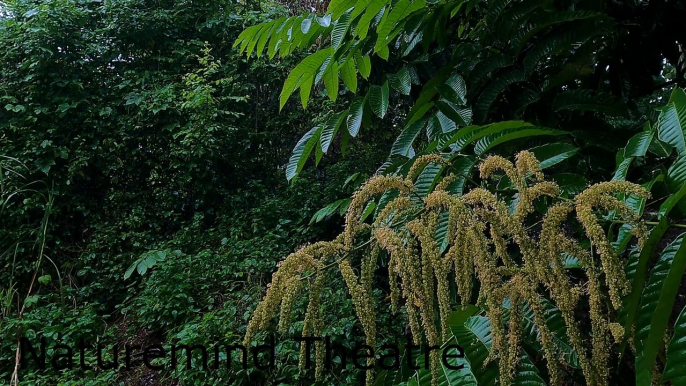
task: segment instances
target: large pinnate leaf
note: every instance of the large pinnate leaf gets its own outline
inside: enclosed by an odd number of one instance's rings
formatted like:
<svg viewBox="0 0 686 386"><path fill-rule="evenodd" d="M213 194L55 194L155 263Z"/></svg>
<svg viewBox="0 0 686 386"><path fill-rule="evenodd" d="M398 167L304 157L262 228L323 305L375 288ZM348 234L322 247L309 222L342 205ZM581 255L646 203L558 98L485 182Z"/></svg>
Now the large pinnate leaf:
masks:
<svg viewBox="0 0 686 386"><path fill-rule="evenodd" d="M361 55L359 49L354 55L355 62L358 68L360 74L364 79L368 79L371 73L371 61L370 57L366 55L364 56Z"/></svg>
<svg viewBox="0 0 686 386"><path fill-rule="evenodd" d="M425 166L417 178L415 182L415 188L418 196L424 197L430 193L433 189L440 179L441 173L446 166L438 164L430 163Z"/></svg>
<svg viewBox="0 0 686 386"><path fill-rule="evenodd" d="M542 127L524 127L522 128L516 128L499 131L499 132L490 134L480 139L476 144L474 150L476 154L481 155L492 148L498 145L512 140L529 137L538 136L549 136L564 135L568 132Z"/></svg>
<svg viewBox="0 0 686 386"><path fill-rule="evenodd" d="M387 111L389 102L389 89L388 82L386 82L381 86L375 85L370 88L368 96L368 99L373 112L378 116L383 119Z"/></svg>
<svg viewBox="0 0 686 386"><path fill-rule="evenodd" d="M391 155L395 154L405 156L410 158L414 156L414 152L412 146L414 142L426 124L428 119L427 117L424 117L406 126L393 144L391 150Z"/></svg>
<svg viewBox="0 0 686 386"><path fill-rule="evenodd" d="M338 50L342 43L347 33L348 29L350 25L351 17L350 13L344 13L336 22L331 34L331 43L334 50Z"/></svg>
<svg viewBox="0 0 686 386"><path fill-rule="evenodd" d="M668 105L663 108L659 117L657 125L659 139L675 147L680 157L686 157L686 93L681 88L676 88L672 93Z"/></svg>
<svg viewBox="0 0 686 386"><path fill-rule="evenodd" d="M587 186L588 180L583 176L578 174L570 173L558 173L552 175L552 180L557 183L560 188L561 192L569 197L576 195L583 191Z"/></svg>
<svg viewBox="0 0 686 386"><path fill-rule="evenodd" d="M568 110L593 111L611 115L624 115L627 110L623 103L617 98L610 94L591 90L570 90L560 93L553 102L553 109L557 111Z"/></svg>
<svg viewBox="0 0 686 386"><path fill-rule="evenodd" d="M602 33L603 29L594 24L583 24L575 26L570 26L548 36L537 43L528 51L523 61L524 68L527 73L531 72L536 68L536 64L543 59L559 53L568 51L574 47L582 44L592 37Z"/></svg>
<svg viewBox="0 0 686 386"><path fill-rule="evenodd" d="M344 111L332 115L325 123L321 132L320 141L321 145L321 149L323 153L327 153L330 146L343 121L346 116Z"/></svg>
<svg viewBox="0 0 686 386"><path fill-rule="evenodd" d="M316 145L322 130L322 126L318 125L309 130L299 141L296 145L293 151L286 169L286 178L289 180L293 179L301 170L315 145Z"/></svg>
<svg viewBox="0 0 686 386"><path fill-rule="evenodd" d="M323 50L312 54L301 61L289 74L284 84L280 97L280 109L282 109L288 99L293 92L304 84L312 84L311 80L324 62L330 54L329 50Z"/></svg>
<svg viewBox="0 0 686 386"><path fill-rule="evenodd" d="M357 91L357 73L354 62L354 58L350 55L342 64L340 67L341 78L348 89L354 93Z"/></svg>
<svg viewBox="0 0 686 386"><path fill-rule="evenodd" d="M675 189L686 183L686 94L683 89L677 88L672 92L668 105L663 107L657 123L658 139L672 146L676 149L678 158L670 167L667 174L670 187Z"/></svg>
<svg viewBox="0 0 686 386"><path fill-rule="evenodd" d="M439 139L437 147L439 150L443 150L450 145L455 151L460 151L466 147L467 145L488 135L494 134L514 129L534 127L530 124L522 121L505 121L483 126L473 125L462 128Z"/></svg>
<svg viewBox="0 0 686 386"><path fill-rule="evenodd" d="M637 319L635 341L637 353L636 362L636 372L637 386L650 386L652 381L652 371L655 365L657 355L664 345L663 339L680 285L686 268L686 245L683 241L686 233L683 233L665 248L650 275L649 282L643 293Z"/></svg>
<svg viewBox="0 0 686 386"><path fill-rule="evenodd" d="M439 100L434 103L441 113L447 117L457 125L460 126L466 126L470 123L472 115L471 109L464 107L460 107L449 101L445 100Z"/></svg>
<svg viewBox="0 0 686 386"><path fill-rule="evenodd" d="M423 8L426 4L426 0L399 0L381 21L377 29L377 41L374 49L376 53L388 45L392 39L398 32L393 33L397 25L403 21L403 19L415 11Z"/></svg>
<svg viewBox="0 0 686 386"><path fill-rule="evenodd" d="M550 143L532 149L530 150L536 157L539 161L541 170L555 165L575 155L579 149L568 143Z"/></svg>
<svg viewBox="0 0 686 386"><path fill-rule="evenodd" d="M332 0L329 4L327 9L327 13L331 15L334 20L338 19L341 15L351 7L355 6L356 0Z"/></svg>
<svg viewBox="0 0 686 386"><path fill-rule="evenodd" d="M665 367L662 378L662 382L666 382L671 381L673 385L677 385L686 384L686 366L683 365L686 363L686 306L681 312L674 326L674 332L666 352L667 361Z"/></svg>
<svg viewBox="0 0 686 386"><path fill-rule="evenodd" d="M338 89L339 85L338 78L338 63L332 59L328 61L328 65L323 75L324 83L327 93L327 94L332 101L336 101L338 94Z"/></svg>
<svg viewBox="0 0 686 386"><path fill-rule="evenodd" d="M402 94L409 95L411 88L411 78L408 69L404 66L399 72L395 74L393 80L394 80L393 85L395 89Z"/></svg>
<svg viewBox="0 0 686 386"><path fill-rule="evenodd" d="M637 134L629 140L624 150L624 157L644 157L646 154L654 138L655 132L651 131L648 124L648 130L642 132Z"/></svg>
<svg viewBox="0 0 686 386"><path fill-rule="evenodd" d="M661 206L658 213L659 223L651 230L650 234L641 251L635 266L633 277L631 281L631 293L625 300L619 316L620 323L624 325L624 331L631 331L637 318L637 314L642 300L642 295L644 291L649 262L657 249L659 243L669 227L669 220L668 216L673 209L686 194L686 184L679 191L668 198ZM622 354L626 347L628 335L625 335L619 351Z"/></svg>
<svg viewBox="0 0 686 386"><path fill-rule="evenodd" d="M379 13L390 2L387 0L373 0L367 7L364 13L358 22L354 32L358 36L363 39L367 36L371 22Z"/></svg>
<svg viewBox="0 0 686 386"><path fill-rule="evenodd" d="M349 134L353 137L357 135L361 126L364 106L366 99L361 97L359 97L354 99L349 108L349 113L346 119L346 123Z"/></svg>
<svg viewBox="0 0 686 386"><path fill-rule="evenodd" d="M501 93L514 83L522 82L526 80L526 77L524 73L518 70L512 70L502 75L501 75L488 84L477 101L474 111L475 115L475 121L478 123L483 123L492 105Z"/></svg>

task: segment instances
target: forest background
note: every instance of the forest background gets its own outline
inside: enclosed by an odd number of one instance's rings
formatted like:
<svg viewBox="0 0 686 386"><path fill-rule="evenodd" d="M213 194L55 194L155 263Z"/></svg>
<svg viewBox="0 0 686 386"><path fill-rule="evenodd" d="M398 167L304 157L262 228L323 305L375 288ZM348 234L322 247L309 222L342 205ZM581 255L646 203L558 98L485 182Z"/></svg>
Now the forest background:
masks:
<svg viewBox="0 0 686 386"><path fill-rule="evenodd" d="M248 324L280 260L308 243L334 239L343 229L352 194L375 174L410 177L420 202L438 188L448 173L457 175L447 189L458 197L478 187L491 190L514 208L519 193L510 178L481 179L478 166L491 153L511 159L522 150L532 150L545 174L560 187L558 194L537 200L526 226L535 227L557 200L571 200L594 182L631 181L652 192L649 200L627 194L615 196L633 210L650 232L642 250L617 212L600 209L604 232L633 285L619 309L608 307L604 319L623 328L614 338L606 377L614 384L644 384L652 379L676 383L686 375L676 364L686 358L683 273L686 266L686 243L682 248L686 187L686 61L683 54L685 5L677 1L480 1L476 0L291 2L260 2L112 0L21 0L0 3L0 196L2 203L0 238L0 379L25 384L311 384L315 374L298 371L299 347L292 339L279 342L276 368L208 371L180 366L159 371L74 369L58 372L15 366L18 337L54 342L97 341L120 345L240 343L248 331ZM493 384L503 377L502 367L484 360L492 350L488 308L475 298L465 302L452 290L449 338L468 348L465 370L432 377L429 371L376 372L372 381L378 384ZM365 326L345 278L337 274L323 288L323 331L338 344L351 347L365 340ZM522 345L512 383L550 384L553 371L541 351L540 330L532 310L522 303L514 307L523 320ZM588 380L554 302L543 302L557 352L564 357L564 384L584 384ZM377 343L403 342L408 328L403 310L400 317L384 311L376 315ZM322 384L363 384L366 374L348 363L319 377ZM398 194L389 189L359 208L362 220L371 225ZM387 305L391 285L385 265L389 256L382 253L374 281L374 299ZM580 256L565 256L565 268L573 282L586 283L588 266ZM295 321L286 327L287 336L300 335L309 303L306 296L294 300ZM574 219L569 227L592 256L599 253ZM429 162L411 170L413 162L427 154L439 154L446 162ZM608 304L612 296L603 271L601 298ZM583 321L592 304L581 302L577 310ZM595 321L586 320L581 328L596 331ZM269 334L271 327L258 332L258 342ZM522 255L509 246L515 261Z"/></svg>

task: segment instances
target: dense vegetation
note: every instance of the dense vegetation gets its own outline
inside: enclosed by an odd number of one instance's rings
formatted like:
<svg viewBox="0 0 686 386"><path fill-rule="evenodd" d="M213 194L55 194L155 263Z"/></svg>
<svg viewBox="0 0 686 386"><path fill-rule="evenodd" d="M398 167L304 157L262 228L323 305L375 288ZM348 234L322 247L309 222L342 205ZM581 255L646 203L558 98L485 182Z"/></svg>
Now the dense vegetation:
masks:
<svg viewBox="0 0 686 386"><path fill-rule="evenodd" d="M0 4L0 198L2 202L0 237L0 376L4 382L27 384L307 384L620 385L681 384L686 378L685 307L686 229L686 66L683 54L685 5L678 1L336 0L331 2L253 3L127 0L75 1L18 0ZM103 369L92 365L41 369L29 361L18 367L22 337L53 344L87 341L113 347L183 344L260 344L277 334L275 366L203 369L201 357L176 365L166 357L154 360L159 372L140 366ZM342 347L406 343L407 333L415 344L460 344L466 354L448 367L431 351L429 369L385 369L369 358L375 369L361 371L341 353L326 359L322 342L315 343L311 367L304 346L287 337L326 336Z"/></svg>

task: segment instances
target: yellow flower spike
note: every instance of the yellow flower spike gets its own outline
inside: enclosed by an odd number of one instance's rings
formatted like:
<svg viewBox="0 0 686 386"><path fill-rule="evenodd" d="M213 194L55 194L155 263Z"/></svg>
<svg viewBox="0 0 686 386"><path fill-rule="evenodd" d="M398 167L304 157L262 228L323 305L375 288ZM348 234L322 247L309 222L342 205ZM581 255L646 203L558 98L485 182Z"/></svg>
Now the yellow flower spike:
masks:
<svg viewBox="0 0 686 386"><path fill-rule="evenodd" d="M592 337L592 354L591 358L593 368L597 378L596 384L602 386L607 384L607 378L609 374L608 365L610 343L608 335L609 331L609 327L602 308L603 301L598 274L599 273L592 269L587 271L589 282L588 292L589 300Z"/></svg>
<svg viewBox="0 0 686 386"><path fill-rule="evenodd" d="M451 184L457 180L460 176L453 174L455 173L450 173L449 175L445 177L438 183L434 189L434 191L445 191Z"/></svg>
<svg viewBox="0 0 686 386"><path fill-rule="evenodd" d="M502 170L514 184L518 184L519 176L513 164L508 160L500 156L489 156L479 167L480 174L481 178L485 179L491 176L494 172L498 170Z"/></svg>
<svg viewBox="0 0 686 386"><path fill-rule="evenodd" d="M410 183L418 176L420 172L423 167L430 163L435 163L447 166L451 164L449 162L439 155L435 154L430 154L428 155L423 155L418 157L413 164L407 174L406 180Z"/></svg>
<svg viewBox="0 0 686 386"><path fill-rule="evenodd" d="M577 196L576 200L576 208L577 216L591 242L598 251L609 290L611 303L615 311L622 306L622 297L629 293L629 285L625 275L622 262L615 256L615 252L607 238L593 211L597 208L619 211L628 221L636 223L637 219L632 210L624 203L616 199L611 195L622 193L627 195L634 194L645 199L650 196L649 192L637 185L624 181L611 181L593 185Z"/></svg>
<svg viewBox="0 0 686 386"><path fill-rule="evenodd" d="M517 172L520 178L524 178L530 174L538 181L542 181L544 179L544 175L541 171L539 162L536 158L534 154L528 151L522 151L516 155L516 163Z"/></svg>
<svg viewBox="0 0 686 386"><path fill-rule="evenodd" d="M382 249L386 251L392 311L397 311L403 298L414 343L438 345L449 338L447 321L451 310L448 281L453 274L461 304L472 303L473 280L477 280L479 289L477 304L483 308L491 323L491 350L486 360L498 362L500 384L507 385L513 382L521 355L521 332L524 307L530 307L552 385L563 384L559 363L563 360L547 323L547 309L541 298L544 293L559 310L565 325L570 344L577 354L586 385L607 385L611 335L617 339L624 334L621 326L610 319L618 299L628 289L622 262L611 247L593 211L611 211L633 226L632 230L640 246L646 236L646 227L626 204L614 196L619 193L647 197L648 193L637 185L616 181L594 185L571 200L550 206L539 225L526 219L533 211L533 201L542 196L556 197L560 187L545 179L538 162L530 151L517 154L515 164L499 156L488 157L479 167L482 177L487 179L497 170L503 170L518 190L518 201L512 214L506 202L486 189L476 188L462 196L454 196L445 191L456 176L449 175L424 199L423 206L408 197L413 188L412 180L428 162L448 163L437 155L418 157L405 179L386 176L375 176L356 192L346 215L346 229L333 241L309 245L290 255L280 263L264 298L255 310L246 333L245 342L249 343L257 331L266 327L280 307L279 331L284 331L289 324L295 299L304 287L309 290L309 298L302 332L303 336L319 336L323 330L321 295L328 267L337 267L347 285L368 344L373 347L376 341L375 307L373 295L373 279ZM368 200L388 189L400 189L400 196L387 204L371 225L360 221L361 214ZM595 262L593 253L568 236L564 225L574 211L600 260ZM565 254L577 257L586 274L586 280L572 281L565 266ZM582 333L578 307L583 296L590 306L591 334ZM447 251L441 255L440 240L435 239L439 218L447 213ZM315 378L322 379L324 359L323 342L315 344L316 367ZM438 350L430 353L432 383L436 384L440 370ZM421 216L402 225L392 223L410 210L420 212ZM510 321L504 324L502 304L505 299L511 300ZM369 230L372 239L355 248L354 239ZM373 382L373 371L367 371L367 385ZM355 256L360 256L359 267L352 266ZM607 283L609 294L605 294L602 279ZM438 321L434 307L436 298L438 302ZM605 307L607 298L611 301L610 311Z"/></svg>
<svg viewBox="0 0 686 386"><path fill-rule="evenodd" d="M399 177L383 176L374 176L367 181L359 190L354 193L347 211L345 219L345 236L344 240L346 248L352 248L354 240L361 227L360 218L367 202L375 195L390 189L398 189L403 194L408 194L413 188L412 184L407 182Z"/></svg>

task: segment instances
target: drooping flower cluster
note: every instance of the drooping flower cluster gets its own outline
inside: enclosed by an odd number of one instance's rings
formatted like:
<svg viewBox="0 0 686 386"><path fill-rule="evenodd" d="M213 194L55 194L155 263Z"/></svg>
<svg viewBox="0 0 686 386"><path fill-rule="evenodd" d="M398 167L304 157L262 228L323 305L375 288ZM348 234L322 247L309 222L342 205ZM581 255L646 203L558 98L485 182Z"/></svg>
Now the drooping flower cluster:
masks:
<svg viewBox="0 0 686 386"><path fill-rule="evenodd" d="M348 288L368 345L374 347L376 340L376 305L372 294L374 277L382 251L386 252L392 312L401 310L401 299L415 343L427 342L434 347L451 338L448 322L452 309L449 281L454 280L460 302L464 304L477 303L489 317L491 326L491 348L487 360L499 363L499 384L510 385L515 378L521 357L524 312L529 309L553 386L563 384L561 366L566 363L557 343L559 339L551 329L543 299L547 298L557 307L566 327L566 334L588 385L607 385L610 336L618 337L625 333L608 316L621 305L621 299L629 289L621 259L614 251L596 215L597 210L612 211L632 225L641 245L646 229L631 209L615 195L622 194L648 198L648 193L639 186L623 181L606 182L591 186L572 200L556 200L561 188L546 180L533 153L525 151L517 154L515 164L499 156L488 157L479 167L481 178L488 179L501 170L517 191L513 209L500 197L484 188L476 188L459 197L446 191L456 176L448 175L426 197L418 197L412 182L427 163L448 164L438 155L419 157L405 178L394 176L374 176L356 192L348 209L345 231L333 241L316 243L288 256L281 264L248 326L245 343L249 343L258 330L265 328L280 309L279 329L284 331L290 322L294 304L303 288L308 288L309 298L302 335L319 337L323 331L321 293L330 267L337 267ZM378 212L372 225L360 220L364 208L376 195L393 190L398 194ZM568 235L564 227L574 211L592 246L590 251ZM572 279L565 268L565 255L577 257L585 273L584 280ZM546 197L553 201L540 221L531 224L535 200ZM587 298L591 331L588 335L582 331L578 313L582 297ZM324 363L323 343L317 342L315 346L317 377L321 377ZM435 384L440 368L439 352L435 350L430 355L432 378ZM367 385L374 381L374 371L367 371ZM442 227L444 238L436 237ZM374 365L374 358L368 358L368 365ZM367 241L358 243L364 234ZM472 294L477 287L476 301ZM304 361L304 350L299 360Z"/></svg>

